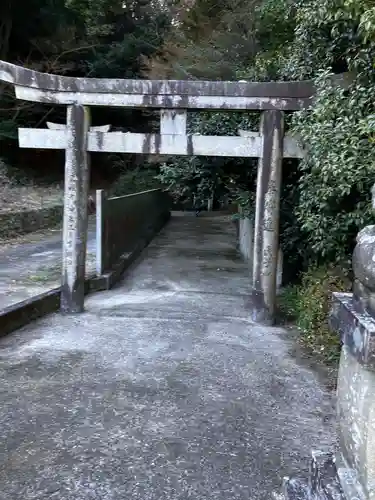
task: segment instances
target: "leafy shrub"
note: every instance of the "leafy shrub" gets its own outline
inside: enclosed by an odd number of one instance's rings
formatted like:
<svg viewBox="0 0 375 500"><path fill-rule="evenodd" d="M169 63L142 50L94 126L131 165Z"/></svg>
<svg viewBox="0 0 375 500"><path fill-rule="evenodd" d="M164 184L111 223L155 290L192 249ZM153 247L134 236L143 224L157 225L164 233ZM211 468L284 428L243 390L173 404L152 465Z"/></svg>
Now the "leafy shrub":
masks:
<svg viewBox="0 0 375 500"><path fill-rule="evenodd" d="M254 190L254 182L256 175L256 162L251 158L205 157L178 157L161 166L159 180L168 190L176 201L186 202L195 199L197 204L205 204L214 192L215 201L232 200L242 197L242 193ZM259 126L259 113L221 112L202 112L189 114L188 132L194 134L223 136L227 135L238 136L238 129L257 130Z"/></svg>
<svg viewBox="0 0 375 500"><path fill-rule="evenodd" d="M375 111L373 98L375 86L365 85L356 80L347 91L329 83L329 73L323 72L317 80L318 91L313 108L296 114L295 119L295 130L302 138L308 154L300 163L299 168L302 174L299 183L299 197L296 214L306 241L315 256L325 260L334 261L343 258L352 252L356 235L360 229L374 221L370 200L375 171L375 144L369 140L369 134L364 125L366 117L371 116Z"/></svg>
<svg viewBox="0 0 375 500"><path fill-rule="evenodd" d="M252 64L240 73L242 78L257 80L298 80L311 78L316 80L317 92L312 107L294 115L292 123L293 132L297 132L308 152L306 157L291 176L289 167L283 171L283 192L281 198L281 241L288 268L305 269L310 261L328 262L341 260L352 252L358 230L374 221L370 200L375 168L375 107L373 97L375 93L375 80L373 68L375 57L375 8L371 0L313 0L285 2L281 0L267 0L257 9L260 49ZM348 71L354 79L350 87L344 90L332 84L332 75ZM286 16L274 14L282 13L285 8L287 12Z"/></svg>
<svg viewBox="0 0 375 500"><path fill-rule="evenodd" d="M298 161L286 159L283 163L283 176L281 189L280 206L280 245L283 252L284 266L283 279L284 283L291 283L295 282L301 272L307 269L308 264L311 254L310 248L306 244L306 234L302 232L301 225L296 212L300 198L299 185L301 177Z"/></svg>
<svg viewBox="0 0 375 500"><path fill-rule="evenodd" d="M158 188L160 187L160 182L157 180L158 168L145 165L145 167L140 167L133 170L129 170L119 175L111 190L111 195L116 196L121 196Z"/></svg>
<svg viewBox="0 0 375 500"><path fill-rule="evenodd" d="M370 199L375 167L375 143L371 140L375 131L375 107L374 103L375 83L373 68L375 49L373 38L375 31L375 12L372 0L310 0L296 4L294 39L286 48L279 72L279 78L298 79L315 78L317 90L312 107L294 115L292 128L300 136L308 154L299 164L300 177L294 190L293 219L287 229L298 253L303 255L305 261L317 260L321 263L340 260L351 254L357 232L364 226L374 222ZM349 88L343 89L332 83L332 75L350 71L352 82Z"/></svg>
<svg viewBox="0 0 375 500"><path fill-rule="evenodd" d="M330 312L332 292L349 291L351 287L348 270L348 263L344 263L342 270L332 265L314 267L303 273L301 283L285 289L279 299L280 312L289 319L294 320L301 333L301 340L309 349L329 362L337 361L340 350L340 343L338 335L330 330L328 323L328 317Z"/></svg>

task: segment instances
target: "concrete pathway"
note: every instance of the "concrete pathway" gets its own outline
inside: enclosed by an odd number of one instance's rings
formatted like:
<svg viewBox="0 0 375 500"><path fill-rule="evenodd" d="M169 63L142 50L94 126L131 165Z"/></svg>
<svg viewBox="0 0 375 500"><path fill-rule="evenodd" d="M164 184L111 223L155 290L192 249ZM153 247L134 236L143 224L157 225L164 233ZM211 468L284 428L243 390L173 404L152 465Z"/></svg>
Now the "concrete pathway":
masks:
<svg viewBox="0 0 375 500"><path fill-rule="evenodd" d="M74 317L50 316L0 341L1 404L0 409L0 499L71 500L270 500L274 492L280 492L282 475L306 472L311 449L332 446L335 440L333 425L335 417L332 397L314 372L290 355L292 343L283 329L258 327L250 321L248 312L249 282L246 266L238 258L233 248L234 232L230 223L221 218L187 217L176 217L146 251L144 258L115 290L94 295L87 300L87 313Z"/></svg>
<svg viewBox="0 0 375 500"><path fill-rule="evenodd" d="M0 309L9 306L60 285L61 278L62 238L61 229L47 235L43 235L35 241L13 245L0 250ZM95 269L95 237L95 219L91 218L89 226L87 252L87 273Z"/></svg>

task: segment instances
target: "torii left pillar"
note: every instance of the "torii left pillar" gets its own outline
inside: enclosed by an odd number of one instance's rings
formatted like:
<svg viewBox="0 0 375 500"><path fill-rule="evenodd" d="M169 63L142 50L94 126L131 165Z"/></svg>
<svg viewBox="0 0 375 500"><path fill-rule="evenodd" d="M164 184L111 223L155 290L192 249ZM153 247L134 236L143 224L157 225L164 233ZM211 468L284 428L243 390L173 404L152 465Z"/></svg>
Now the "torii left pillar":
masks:
<svg viewBox="0 0 375 500"><path fill-rule="evenodd" d="M89 108L75 104L68 107L67 112L66 137L65 177L64 196L63 239L61 298L61 313L70 314L80 313L84 311L85 274L88 218L87 202L88 198L90 169L88 147L88 134L90 126L90 117Z"/></svg>

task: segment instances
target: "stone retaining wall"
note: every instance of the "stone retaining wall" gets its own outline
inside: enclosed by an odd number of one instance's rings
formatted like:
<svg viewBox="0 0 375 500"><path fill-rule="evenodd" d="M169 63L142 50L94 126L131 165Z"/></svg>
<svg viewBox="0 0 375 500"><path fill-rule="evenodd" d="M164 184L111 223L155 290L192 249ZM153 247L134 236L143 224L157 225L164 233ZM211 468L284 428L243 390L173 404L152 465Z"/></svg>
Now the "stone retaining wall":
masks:
<svg viewBox="0 0 375 500"><path fill-rule="evenodd" d="M30 233L35 231L52 227L58 224L62 221L63 213L63 205L57 205L39 210L34 209L34 210L11 213L0 213L0 238L11 238L20 235Z"/></svg>

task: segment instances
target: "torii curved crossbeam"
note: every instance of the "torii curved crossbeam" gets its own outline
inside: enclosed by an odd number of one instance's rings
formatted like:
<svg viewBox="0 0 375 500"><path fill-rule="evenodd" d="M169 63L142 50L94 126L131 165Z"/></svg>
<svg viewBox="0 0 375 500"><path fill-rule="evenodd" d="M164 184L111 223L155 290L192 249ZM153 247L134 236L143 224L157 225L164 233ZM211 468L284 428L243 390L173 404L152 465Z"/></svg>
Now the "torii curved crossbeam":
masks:
<svg viewBox="0 0 375 500"><path fill-rule="evenodd" d="M301 109L309 104L314 92L314 87L311 81L291 82L269 82L263 83L224 81L202 81L111 79L83 78L61 76L38 72L0 60L0 80L14 85L17 98L28 101L66 105L74 104L125 107L180 109L263 110L267 109L294 110Z"/></svg>

